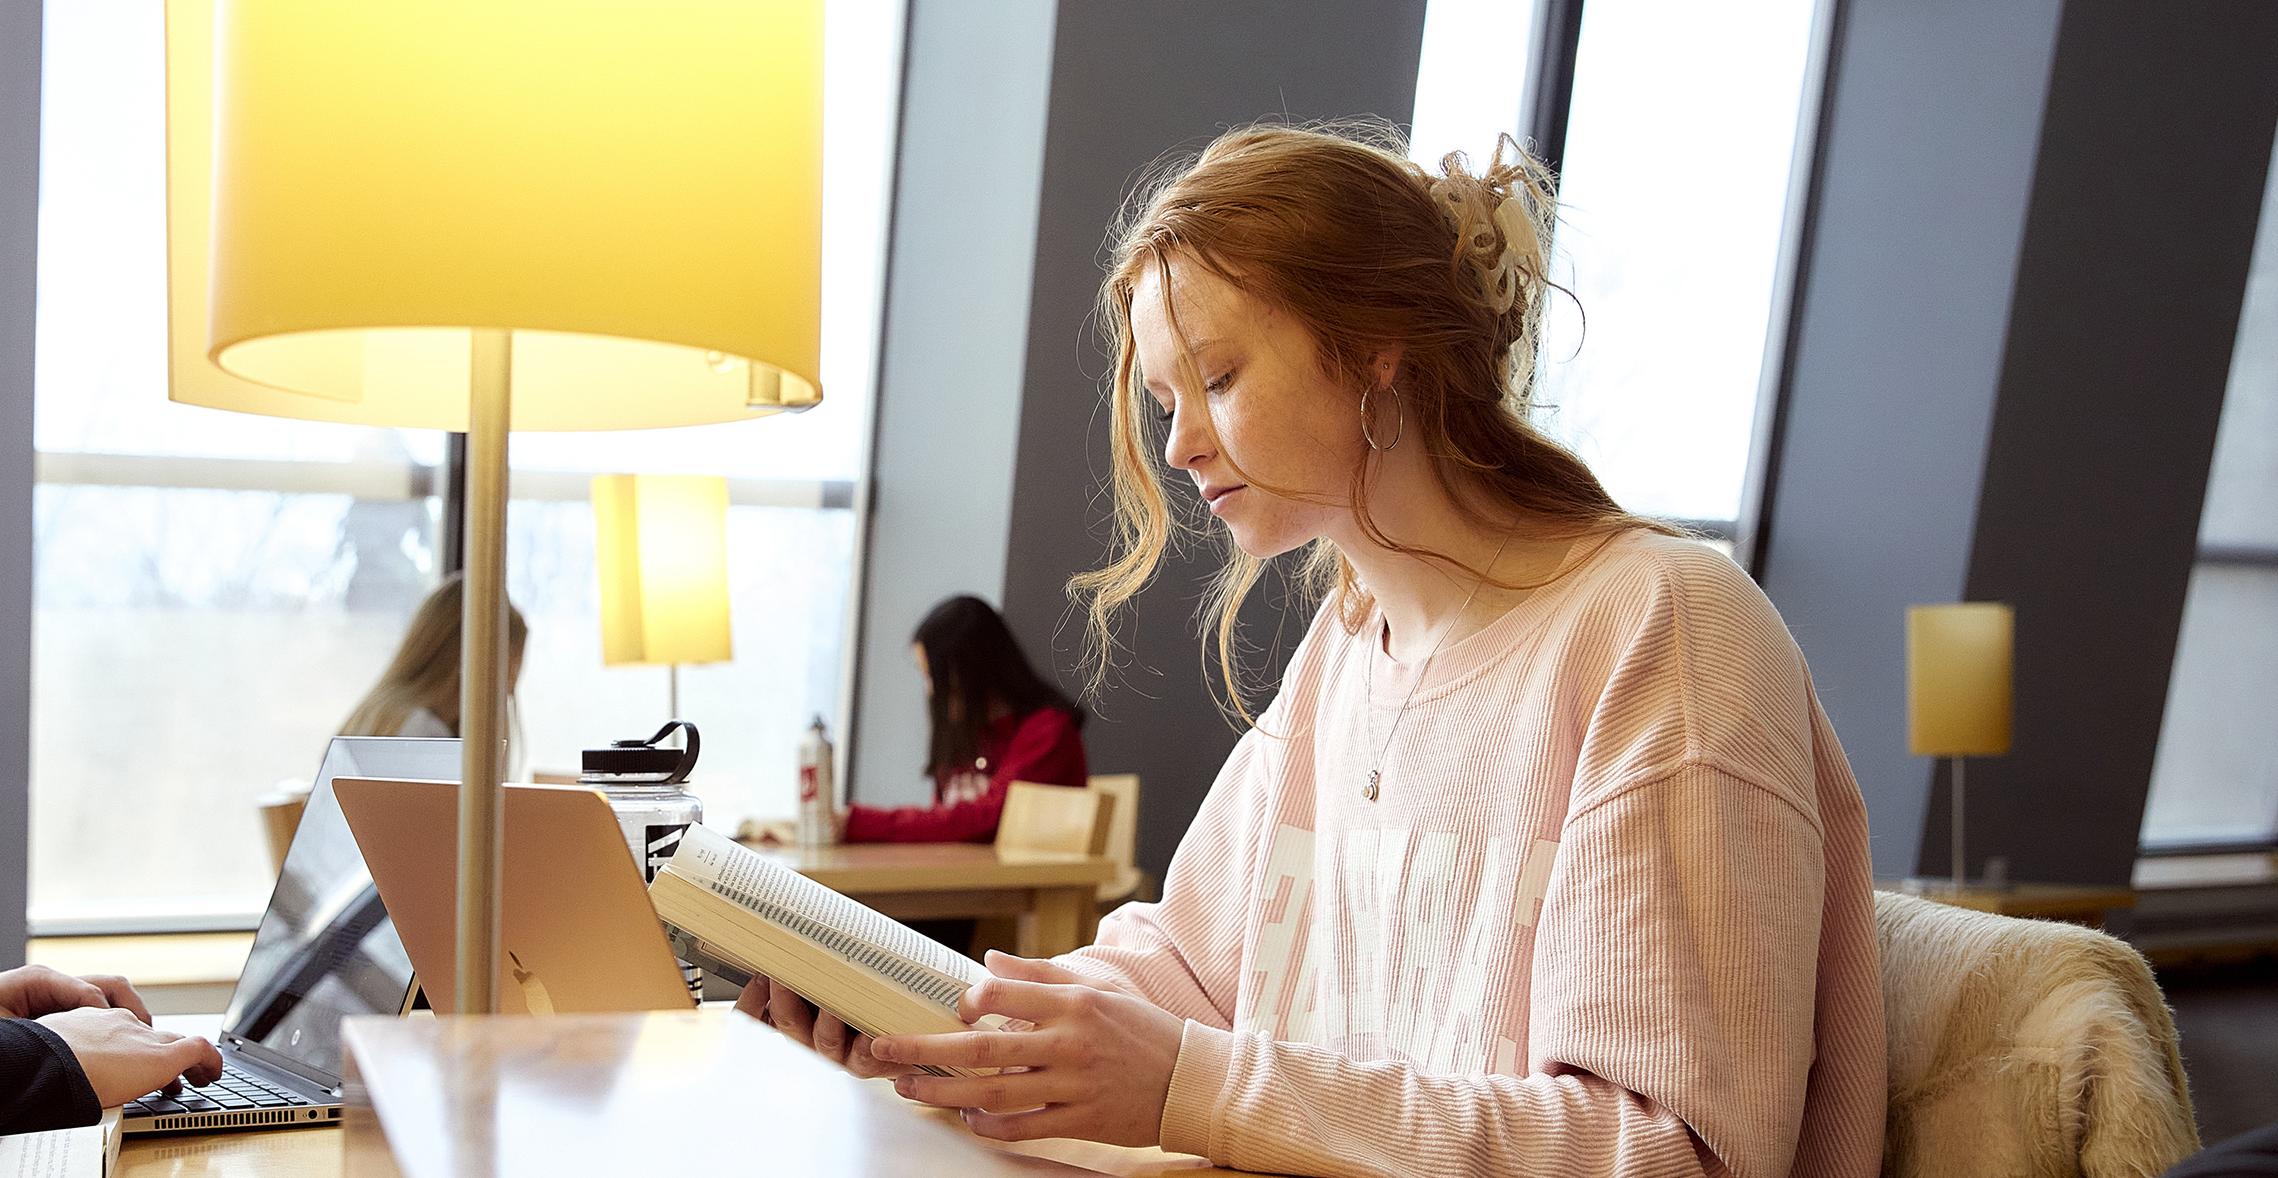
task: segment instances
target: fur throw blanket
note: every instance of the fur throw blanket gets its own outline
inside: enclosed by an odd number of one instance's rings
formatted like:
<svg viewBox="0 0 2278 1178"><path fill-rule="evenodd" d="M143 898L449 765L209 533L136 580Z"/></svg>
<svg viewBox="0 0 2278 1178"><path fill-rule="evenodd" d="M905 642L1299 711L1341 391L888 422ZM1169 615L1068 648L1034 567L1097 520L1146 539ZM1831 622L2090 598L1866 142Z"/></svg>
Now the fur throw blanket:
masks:
<svg viewBox="0 0 2278 1178"><path fill-rule="evenodd" d="M1913 897L1876 893L1889 1058L1889 1098L1883 1174L1895 1178L2153 1178L2198 1147L2196 1128L2172 1018L2144 960L2125 943L2083 927L1969 911Z"/></svg>

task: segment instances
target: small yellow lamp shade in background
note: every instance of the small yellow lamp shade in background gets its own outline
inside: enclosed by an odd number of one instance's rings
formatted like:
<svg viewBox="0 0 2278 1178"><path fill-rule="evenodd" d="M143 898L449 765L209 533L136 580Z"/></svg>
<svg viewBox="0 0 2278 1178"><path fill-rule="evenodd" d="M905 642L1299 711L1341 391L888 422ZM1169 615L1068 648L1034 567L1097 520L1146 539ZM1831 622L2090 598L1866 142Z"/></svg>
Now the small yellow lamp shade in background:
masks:
<svg viewBox="0 0 2278 1178"><path fill-rule="evenodd" d="M1951 879L1958 889L1967 879L1964 839L1965 799L1964 756L2005 754L2011 746L2014 611L2001 602L1909 606L1907 619L1909 744L1912 754L1951 758Z"/></svg>
<svg viewBox="0 0 2278 1178"><path fill-rule="evenodd" d="M733 657L726 547L727 486L724 477L604 474L593 479L591 490L596 526L596 566L599 575L604 664L609 665L664 665L674 668L672 710L678 719L677 666L726 661Z"/></svg>
<svg viewBox="0 0 2278 1178"><path fill-rule="evenodd" d="M2008 753L2011 741L2013 609L1994 602L1911 606L1908 610L1908 686L1910 751L1915 755L1941 756L1994 755Z"/></svg>

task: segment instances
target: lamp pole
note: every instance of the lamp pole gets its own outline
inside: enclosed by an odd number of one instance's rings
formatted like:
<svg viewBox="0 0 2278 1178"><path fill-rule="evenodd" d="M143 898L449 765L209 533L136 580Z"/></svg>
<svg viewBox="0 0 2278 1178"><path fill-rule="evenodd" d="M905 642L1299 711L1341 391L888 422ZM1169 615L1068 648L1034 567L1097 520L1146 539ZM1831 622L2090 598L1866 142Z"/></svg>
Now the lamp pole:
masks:
<svg viewBox="0 0 2278 1178"><path fill-rule="evenodd" d="M1957 754L1951 758L1951 778L1950 801L1951 810L1950 831L1951 875L1954 889L1959 892L1966 884L1966 871L1964 855L1964 819L1965 813L1963 756Z"/></svg>
<svg viewBox="0 0 2278 1178"><path fill-rule="evenodd" d="M502 794L506 644L504 573L508 433L511 419L512 331L504 329L477 329L472 332L466 512L467 558L464 589L461 694L462 774L458 816L454 1009L457 1014L490 1014L498 1010Z"/></svg>

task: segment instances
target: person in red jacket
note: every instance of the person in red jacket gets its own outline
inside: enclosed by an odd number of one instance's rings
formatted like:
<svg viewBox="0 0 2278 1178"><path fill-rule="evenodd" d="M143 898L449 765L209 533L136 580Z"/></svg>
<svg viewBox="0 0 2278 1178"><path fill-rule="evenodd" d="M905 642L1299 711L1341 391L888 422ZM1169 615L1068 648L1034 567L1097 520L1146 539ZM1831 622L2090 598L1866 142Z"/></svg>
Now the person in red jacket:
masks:
<svg viewBox="0 0 2278 1178"><path fill-rule="evenodd" d="M1016 781L1081 787L1087 783L1087 763L1080 730L1085 715L1060 691L1037 674L999 613L978 597L960 595L941 602L921 622L913 635L912 654L926 685L931 731L927 770L934 783L934 804L892 808L856 805L848 810L842 836L846 842L980 842L994 838L1010 783Z"/></svg>

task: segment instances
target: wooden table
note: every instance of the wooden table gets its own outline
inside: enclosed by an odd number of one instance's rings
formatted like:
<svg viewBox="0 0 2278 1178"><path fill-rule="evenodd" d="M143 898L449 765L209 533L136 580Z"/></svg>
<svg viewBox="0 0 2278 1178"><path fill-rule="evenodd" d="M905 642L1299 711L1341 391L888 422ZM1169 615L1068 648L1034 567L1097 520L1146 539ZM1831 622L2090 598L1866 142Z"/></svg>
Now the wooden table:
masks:
<svg viewBox="0 0 2278 1178"><path fill-rule="evenodd" d="M342 1134L336 1127L164 1137L130 1137L123 1143L112 1178L302 1178L332 1178L343 1173Z"/></svg>
<svg viewBox="0 0 2278 1178"><path fill-rule="evenodd" d="M1053 956L1079 947L1096 920L1097 887L1115 874L1116 864L1108 857L1001 850L986 844L899 844L885 843L806 848L768 846L754 848L785 866L900 920L1010 916L1018 918L1017 952L1030 957Z"/></svg>
<svg viewBox="0 0 2278 1178"><path fill-rule="evenodd" d="M348 1039L367 1104L351 1107L345 1127L129 1140L121 1150L117 1178L257 1178L417 1178L602 1173L786 1173L831 1178L922 1173L932 1178L1105 1174L1136 1178L1230 1173L1188 1156L1062 1140L1007 1146L973 1137L949 1113L903 1102L883 1081L858 1081L731 1010L697 1013L356 1021Z"/></svg>
<svg viewBox="0 0 2278 1178"><path fill-rule="evenodd" d="M692 1021L707 1043L734 1036L745 1059L736 1078L710 1090L734 1102L734 1116L706 1119L701 1139L749 1151L729 1173L860 1174L860 1169L803 1170L793 1166L754 1129L753 1116L771 1107L758 1098L769 1092L828 1095L821 1107L799 1110L801 1131L823 1132L823 1125L857 1125L884 1173L950 1176L958 1171L933 1165L938 1152L926 1152L922 1167L898 1151L913 1140L933 1151L979 1146L992 1155L967 1172L1022 1175L1108 1174L1128 1178L1233 1174L1192 1156L1061 1139L1024 1143L989 1142L967 1133L953 1112L904 1102L885 1081L857 1081L772 1032L764 1029L721 1003L691 1015L560 1016L551 1020L510 1017L511 1029L547 1042L548 1022L558 1029L569 1019L615 1021L618 1048L587 1046L566 1058L594 1089L624 1094L640 1086L622 1074L603 1080L591 1060L613 1060L618 1073L633 1073L688 1049ZM373 1169L370 1110L351 1114L348 1131L338 1127L127 1138L112 1178L362 1178ZM179 1033L212 1035L219 1016L158 1016L157 1025ZM379 1023L432 1029L459 1021L421 1017ZM687 1081L688 1065L676 1062L671 1072L676 1089ZM355 1144L366 1153L353 1170L344 1149ZM698 1172L675 1166L673 1173Z"/></svg>

